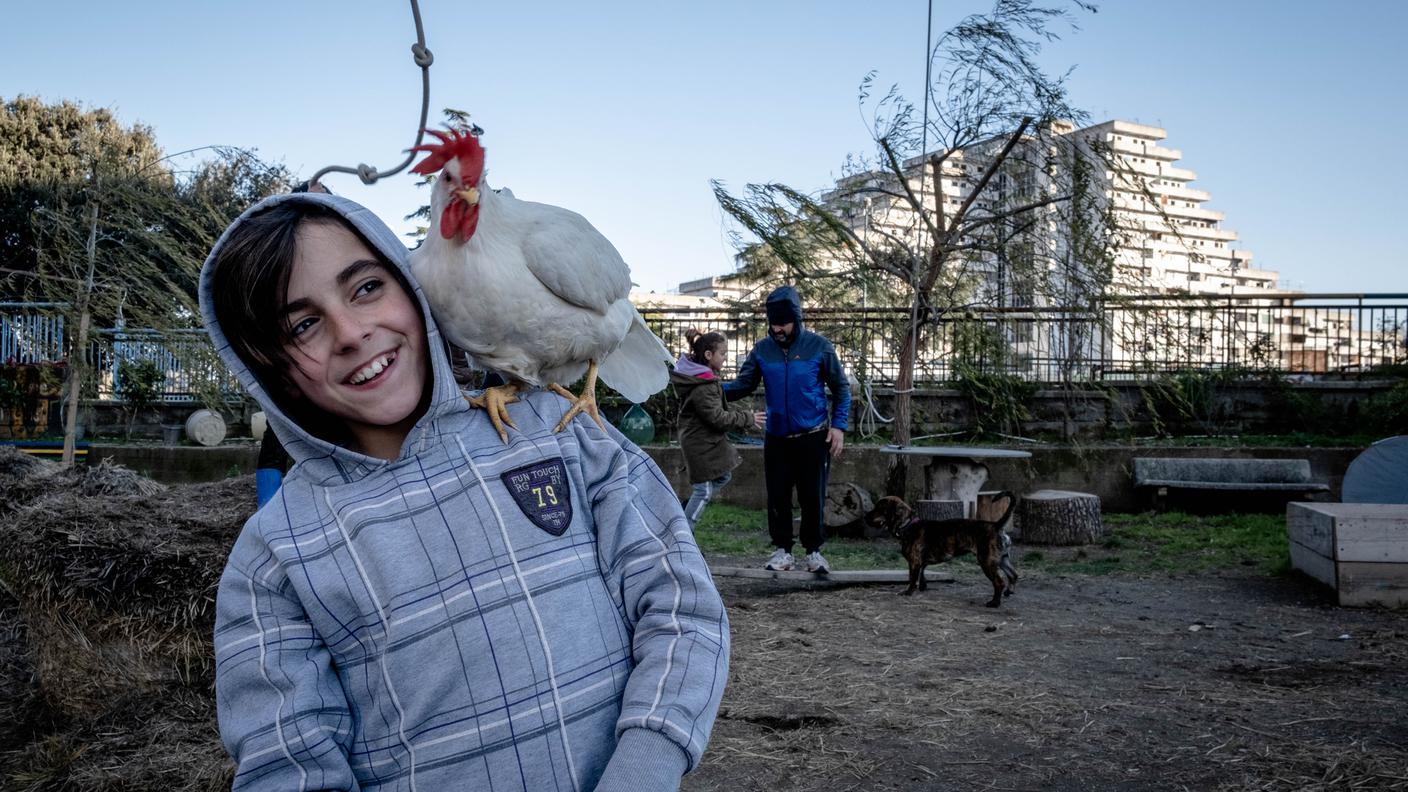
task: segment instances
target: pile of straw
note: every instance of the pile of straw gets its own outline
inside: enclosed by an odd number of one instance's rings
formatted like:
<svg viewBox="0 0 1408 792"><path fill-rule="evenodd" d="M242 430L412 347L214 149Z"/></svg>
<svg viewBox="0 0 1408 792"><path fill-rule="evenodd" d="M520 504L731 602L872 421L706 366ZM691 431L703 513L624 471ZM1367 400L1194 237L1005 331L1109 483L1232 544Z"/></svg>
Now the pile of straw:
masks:
<svg viewBox="0 0 1408 792"><path fill-rule="evenodd" d="M0 582L11 597L20 624L10 629L24 641L26 667L36 679L39 714L30 723L49 723L12 757L4 771L24 789L142 789L195 790L229 788L228 761L218 742L214 723L212 634L215 589L231 544L254 507L253 477L169 488L110 463L65 468L0 449L0 486L10 497L0 508Z"/></svg>

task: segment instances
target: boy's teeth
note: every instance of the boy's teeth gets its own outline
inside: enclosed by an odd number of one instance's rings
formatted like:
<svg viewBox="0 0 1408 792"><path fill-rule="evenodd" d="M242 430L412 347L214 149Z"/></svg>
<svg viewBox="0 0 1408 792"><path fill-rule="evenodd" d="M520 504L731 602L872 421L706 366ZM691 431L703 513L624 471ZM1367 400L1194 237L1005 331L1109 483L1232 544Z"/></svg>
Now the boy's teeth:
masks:
<svg viewBox="0 0 1408 792"><path fill-rule="evenodd" d="M376 360L363 369L355 373L351 379L352 385L360 384L374 377L382 372L386 367L390 365L390 356L384 356Z"/></svg>

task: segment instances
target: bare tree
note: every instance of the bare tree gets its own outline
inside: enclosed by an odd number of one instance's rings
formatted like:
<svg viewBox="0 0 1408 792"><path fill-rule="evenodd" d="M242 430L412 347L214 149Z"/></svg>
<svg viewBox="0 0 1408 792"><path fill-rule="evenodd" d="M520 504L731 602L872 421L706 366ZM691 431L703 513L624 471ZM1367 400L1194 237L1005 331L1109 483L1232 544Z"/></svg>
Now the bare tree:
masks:
<svg viewBox="0 0 1408 792"><path fill-rule="evenodd" d="M285 190L290 182L282 167L266 165L248 151L218 147L213 159L200 163L192 173L177 173L164 158L134 165L118 152L100 151L89 157L87 177L47 183L39 194L32 218L36 268L25 275L27 295L62 307L66 326L76 328L68 351L64 463L72 463L79 403L89 379L87 355L95 322L109 323L121 315L133 326L155 331L152 341L164 344L188 369L209 367L205 346L165 343L175 332L198 327L197 282L201 263L221 231L248 203L264 195ZM210 404L221 399L212 389L200 396Z"/></svg>
<svg viewBox="0 0 1408 792"><path fill-rule="evenodd" d="M745 266L780 265L787 277L805 276L812 285L830 279L888 297L909 310L893 341L900 351L895 390L894 441L909 443L916 360L940 318L980 306L1078 305L1102 291L1110 278L1118 240L1111 209L1108 151L1098 136L1080 133L1089 117L1067 101L1063 75L1051 77L1035 62L1043 44L1057 39L1057 26L1074 26L1072 10L1093 12L1095 7L1077 0L1069 8L1042 6L1028 0L998 0L989 13L970 16L942 35L932 50L923 107L917 108L892 88L876 100L874 73L863 80L859 97L876 148L869 157L850 157L843 177L831 191L815 197L783 184L749 185L741 197L714 183L720 205L756 242L742 238ZM906 472L903 457L895 456L886 490L902 495ZM1071 354L1085 339L1073 336L1043 340ZM1057 323L1078 334L1087 323ZM953 345L937 345L936 354L954 353Z"/></svg>

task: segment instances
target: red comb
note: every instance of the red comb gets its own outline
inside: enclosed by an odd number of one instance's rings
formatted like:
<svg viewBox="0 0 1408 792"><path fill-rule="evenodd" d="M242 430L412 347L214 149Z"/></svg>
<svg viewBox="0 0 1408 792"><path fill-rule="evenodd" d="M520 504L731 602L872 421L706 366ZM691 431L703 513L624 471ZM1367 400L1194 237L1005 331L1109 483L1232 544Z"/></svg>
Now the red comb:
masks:
<svg viewBox="0 0 1408 792"><path fill-rule="evenodd" d="M438 139L441 143L416 146L409 150L427 152L428 156L413 168L411 172L424 176L439 172L452 159L461 159L461 176L467 180L476 180L483 170L485 151L472 133L451 129L446 133L431 129L425 129L426 133Z"/></svg>

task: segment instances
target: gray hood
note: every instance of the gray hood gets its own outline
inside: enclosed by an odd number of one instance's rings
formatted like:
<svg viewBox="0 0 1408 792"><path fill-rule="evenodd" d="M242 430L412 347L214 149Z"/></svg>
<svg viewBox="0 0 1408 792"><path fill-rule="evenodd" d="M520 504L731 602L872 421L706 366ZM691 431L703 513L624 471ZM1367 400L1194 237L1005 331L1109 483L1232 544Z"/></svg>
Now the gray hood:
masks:
<svg viewBox="0 0 1408 792"><path fill-rule="evenodd" d="M231 348L215 315L212 301L211 262L233 229L259 210L286 202L316 203L329 207L344 217L361 235L396 267L410 284L424 316L428 338L427 351L431 369L431 400L426 412L403 442L400 458L404 458L426 438L429 427L441 416L469 409L452 375L439 330L423 293L408 267L408 250L395 233L369 210L345 198L321 193L297 193L271 197L246 210L222 235L207 258L200 275L199 296L202 318L213 345L227 368L237 376L242 386L262 407L272 428L296 465L289 475L305 475L315 482L348 481L359 479L374 470L398 463L361 454L314 436L287 416Z"/></svg>

